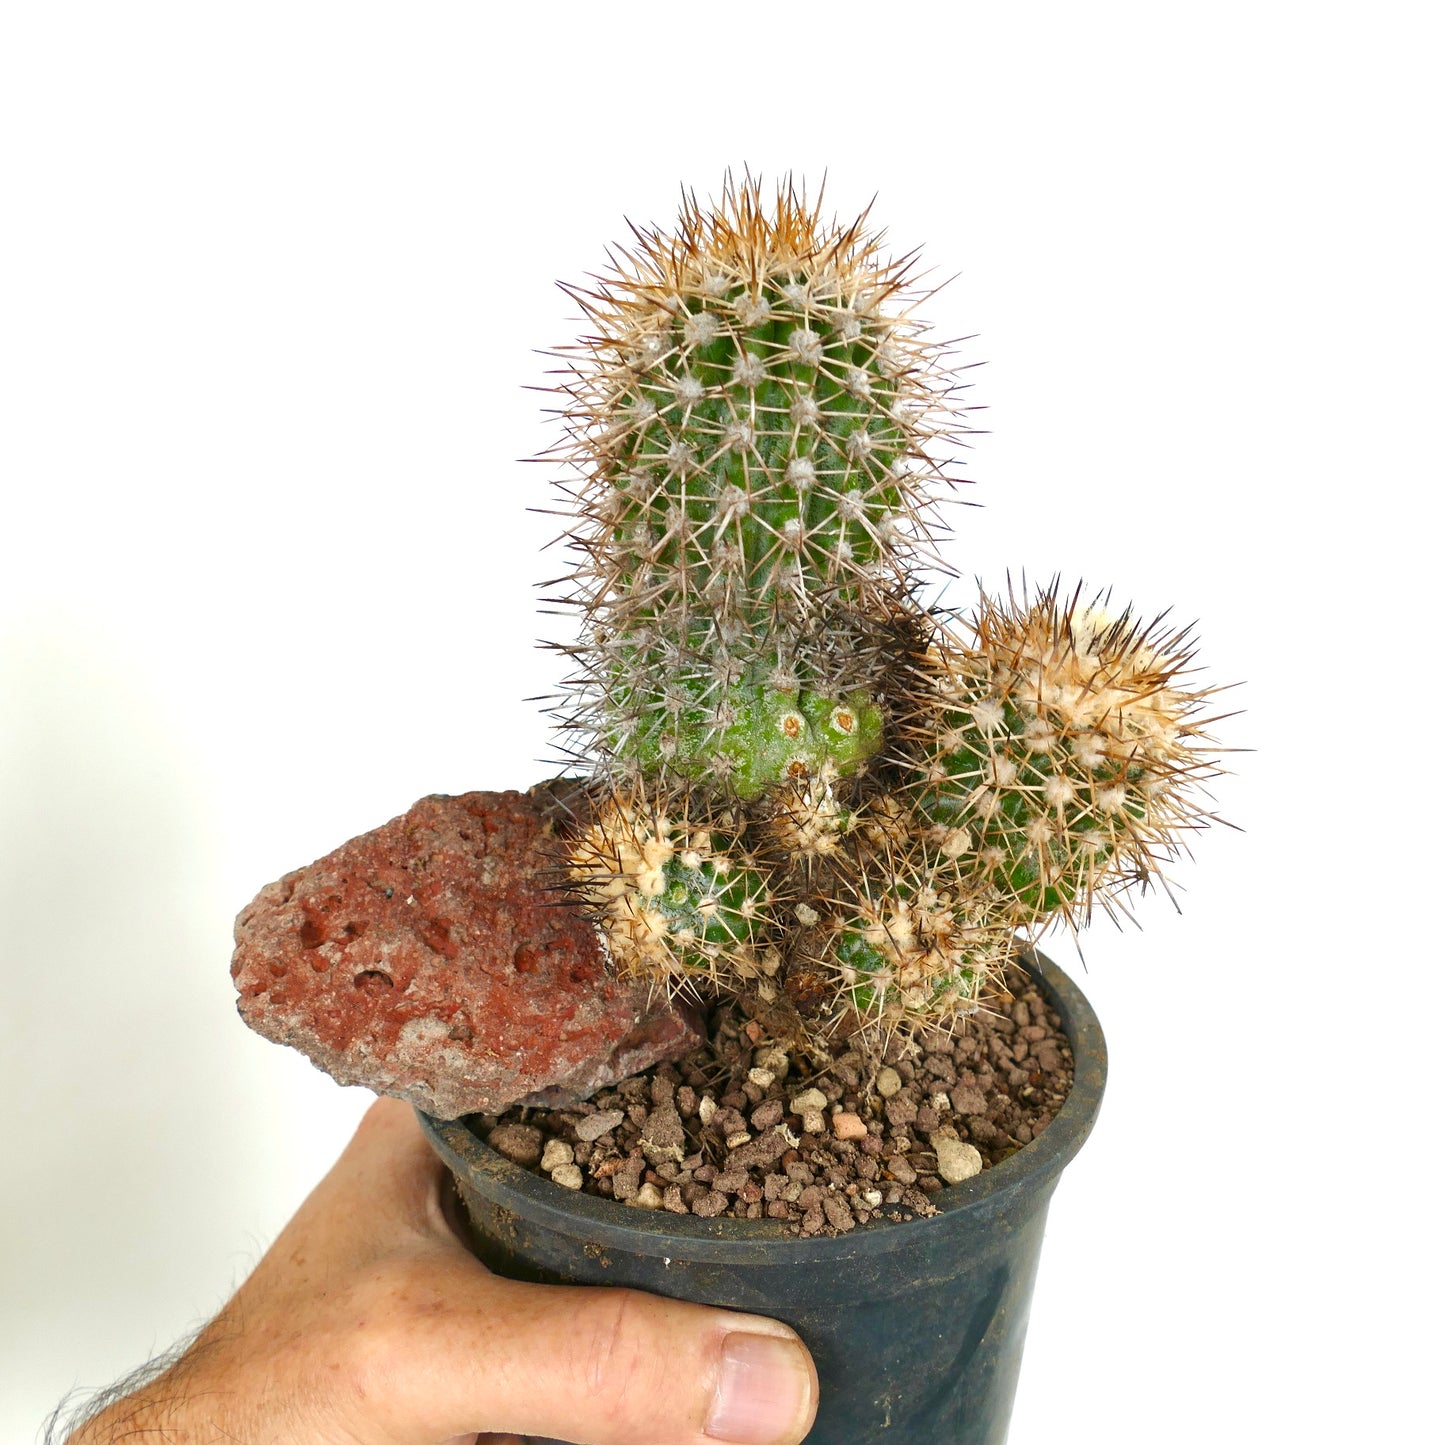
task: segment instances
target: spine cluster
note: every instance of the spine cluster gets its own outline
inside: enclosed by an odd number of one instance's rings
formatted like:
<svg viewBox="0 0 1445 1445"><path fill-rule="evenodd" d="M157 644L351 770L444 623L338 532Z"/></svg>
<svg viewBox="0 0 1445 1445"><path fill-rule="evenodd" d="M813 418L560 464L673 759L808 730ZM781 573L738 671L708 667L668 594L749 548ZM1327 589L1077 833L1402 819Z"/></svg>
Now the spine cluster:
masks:
<svg viewBox="0 0 1445 1445"><path fill-rule="evenodd" d="M1032 930L1060 915L1084 922L1093 904L1148 878L1178 851L1182 837L1207 821L1194 804L1196 787L1217 773L1197 712L1209 692L1189 689L1182 678L1193 658L1189 630L1138 621L1127 607L1115 615L1081 603L1080 593L1064 599L1055 583L1030 599L981 599L966 646L940 633L936 703L909 741L914 761L906 784L916 819L941 848L969 869L970 889L1020 927Z"/></svg>
<svg viewBox="0 0 1445 1445"><path fill-rule="evenodd" d="M789 1001L808 1028L946 1026L973 1008L1016 942L1061 915L1073 923L1150 874L1203 819L1190 793L1215 771L1197 713L1207 692L1187 689L1188 636L1085 606L1052 587L1027 598L983 599L971 620L928 613L915 602L919 577L936 563L940 502L954 482L953 455L969 430L956 373L914 315L908 263L885 260L864 216L842 226L787 186L768 205L756 181L727 186L715 209L687 199L675 234L646 230L594 287L573 289L594 330L562 355L568 540L577 558L565 598L581 615L562 727L595 778L595 816L578 824L568 881L593 909L620 969L665 981Z"/></svg>

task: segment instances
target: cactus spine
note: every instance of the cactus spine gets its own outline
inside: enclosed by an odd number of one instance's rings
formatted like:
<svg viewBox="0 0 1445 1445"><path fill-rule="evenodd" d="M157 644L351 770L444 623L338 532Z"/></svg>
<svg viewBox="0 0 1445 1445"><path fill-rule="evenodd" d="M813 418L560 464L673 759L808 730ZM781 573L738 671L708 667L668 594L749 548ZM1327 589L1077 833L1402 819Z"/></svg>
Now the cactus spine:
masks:
<svg viewBox="0 0 1445 1445"><path fill-rule="evenodd" d="M567 879L593 910L619 968L665 982L790 1001L804 1030L948 1026L969 1012L996 978L1016 939L1060 918L1074 924L1156 870L1204 820L1192 792L1217 770L1198 713L1209 692L1184 686L1191 657L1188 631L1138 623L1127 607L1111 619L1052 586L1030 598L984 599L970 622L923 611L915 595L940 531L936 494L953 479L946 455L968 431L947 357L912 316L908 263L885 260L864 216L842 226L785 184L770 207L753 179L727 186L716 209L686 197L676 234L636 229L637 245L589 289L571 288L595 330L563 355L566 494L576 561L565 598L583 618L563 726L594 773L595 815L574 836Z"/></svg>

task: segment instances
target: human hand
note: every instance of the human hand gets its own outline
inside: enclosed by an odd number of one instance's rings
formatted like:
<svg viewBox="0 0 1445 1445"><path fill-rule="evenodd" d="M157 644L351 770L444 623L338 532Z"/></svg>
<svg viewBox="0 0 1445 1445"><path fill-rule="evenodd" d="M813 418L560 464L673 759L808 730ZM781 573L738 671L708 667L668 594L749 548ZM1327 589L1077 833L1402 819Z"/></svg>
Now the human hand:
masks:
<svg viewBox="0 0 1445 1445"><path fill-rule="evenodd" d="M69 1445L115 1445L135 1434L175 1442L242 1442L251 1445L471 1445L520 1445L519 1436L551 1437L584 1445L794 1445L808 1432L816 1408L817 1378L809 1355L793 1331L775 1321L620 1289L524 1284L490 1274L463 1246L448 1219L446 1176L407 1106L385 1098L370 1108L349 1145L233 1298L175 1365L143 1389L111 1406L73 1436Z"/></svg>

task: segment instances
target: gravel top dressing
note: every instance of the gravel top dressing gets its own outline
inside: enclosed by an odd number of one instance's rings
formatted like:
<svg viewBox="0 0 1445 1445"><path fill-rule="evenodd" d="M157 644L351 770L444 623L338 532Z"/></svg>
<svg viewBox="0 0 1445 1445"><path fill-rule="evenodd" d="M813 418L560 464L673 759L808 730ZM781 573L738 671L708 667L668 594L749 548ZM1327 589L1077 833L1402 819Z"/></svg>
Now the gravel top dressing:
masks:
<svg viewBox="0 0 1445 1445"><path fill-rule="evenodd" d="M467 1121L475 1133L504 1156L567 1187L637 1207L686 1214L789 1221L795 1234L839 1233L876 1219L905 1220L935 1212L929 1196L1008 1157L1036 1137L1054 1117L1071 1089L1074 1061L1059 1020L1028 973L1014 967L1007 977L1008 992L971 1016L957 1038L935 1030L910 1045L894 1038L879 1060L842 1041L826 1071L791 1056L734 1006L721 1006L710 1019L709 1041L679 1061L648 1070L571 1107L548 1109L515 1106L500 1116L474 1115Z"/></svg>

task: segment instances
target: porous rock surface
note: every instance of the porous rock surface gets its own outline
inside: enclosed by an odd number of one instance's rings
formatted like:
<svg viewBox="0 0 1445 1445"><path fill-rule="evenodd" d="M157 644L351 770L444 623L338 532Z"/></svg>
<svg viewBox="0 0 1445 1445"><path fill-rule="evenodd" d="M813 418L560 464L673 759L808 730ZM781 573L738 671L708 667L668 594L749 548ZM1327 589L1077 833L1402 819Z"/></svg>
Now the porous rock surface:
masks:
<svg viewBox="0 0 1445 1445"><path fill-rule="evenodd" d="M556 1104L579 1099L661 1060L679 1057L702 1039L694 1015L610 974L596 930L580 911L558 897L552 827L565 803L559 784L544 784L529 791L426 797L402 816L267 886L237 918L232 973L244 1022L269 1039L295 1047L339 1081L399 1097L441 1118L498 1111L525 1097Z"/></svg>

